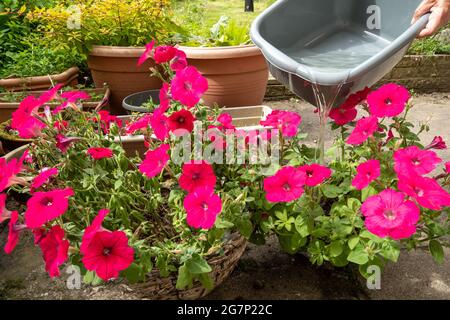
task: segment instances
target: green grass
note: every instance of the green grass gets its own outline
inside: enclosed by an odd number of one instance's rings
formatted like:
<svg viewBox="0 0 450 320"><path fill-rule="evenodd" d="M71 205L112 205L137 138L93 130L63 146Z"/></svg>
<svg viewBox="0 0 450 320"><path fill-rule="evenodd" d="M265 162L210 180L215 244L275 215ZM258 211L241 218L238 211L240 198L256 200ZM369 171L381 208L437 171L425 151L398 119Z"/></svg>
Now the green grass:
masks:
<svg viewBox="0 0 450 320"><path fill-rule="evenodd" d="M227 16L241 26L249 28L252 21L266 8L276 0L255 0L255 12L244 12L244 0L173 0L174 13L176 22L189 32L192 36L208 37L212 26L219 21L220 17L223 15Z"/></svg>

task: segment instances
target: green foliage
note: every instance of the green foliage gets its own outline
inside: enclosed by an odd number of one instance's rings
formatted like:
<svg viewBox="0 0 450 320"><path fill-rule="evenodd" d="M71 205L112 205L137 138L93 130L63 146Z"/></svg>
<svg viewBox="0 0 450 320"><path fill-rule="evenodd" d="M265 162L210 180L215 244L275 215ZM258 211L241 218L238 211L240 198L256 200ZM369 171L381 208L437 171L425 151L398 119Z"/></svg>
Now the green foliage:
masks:
<svg viewBox="0 0 450 320"><path fill-rule="evenodd" d="M435 37L421 39L414 41L409 50L409 54L413 54L431 55L438 54L450 54L450 43L445 42Z"/></svg>
<svg viewBox="0 0 450 320"><path fill-rule="evenodd" d="M46 40L57 46L65 48L75 48L82 53L87 53L92 45L131 46L141 46L155 39L159 43L169 43L173 32L183 33L183 30L171 21L170 0L128 0L124 1L110 0L83 0L77 2L77 8L72 7L73 1L62 1L52 8L34 10L27 15L28 20L40 25L39 29L45 34ZM73 20L72 24L67 22Z"/></svg>

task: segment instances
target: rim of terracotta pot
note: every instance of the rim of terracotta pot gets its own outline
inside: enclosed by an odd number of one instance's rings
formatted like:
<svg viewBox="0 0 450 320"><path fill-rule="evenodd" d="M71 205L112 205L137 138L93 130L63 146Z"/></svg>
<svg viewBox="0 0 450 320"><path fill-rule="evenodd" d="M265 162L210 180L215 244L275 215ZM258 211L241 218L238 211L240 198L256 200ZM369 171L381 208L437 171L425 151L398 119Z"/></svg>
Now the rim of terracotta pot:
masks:
<svg viewBox="0 0 450 320"><path fill-rule="evenodd" d="M53 74L42 76L29 77L19 78L12 78L0 79L0 87L5 86L9 87L18 86L22 85L24 83L28 83L39 84L48 82L50 77L54 82L63 82L63 80L69 80L74 77L75 74L78 75L79 69L78 67L71 67L61 73L57 74Z"/></svg>
<svg viewBox="0 0 450 320"><path fill-rule="evenodd" d="M98 45L94 45L90 51L89 54L93 56L112 57L121 57L119 56L137 58L141 56L145 51L145 47L122 46L112 46Z"/></svg>
<svg viewBox="0 0 450 320"><path fill-rule="evenodd" d="M188 58L195 59L215 59L238 58L256 56L262 55L261 50L257 46L253 44L247 45L234 46L214 47L201 47L179 46L176 47L182 50L187 54Z"/></svg>

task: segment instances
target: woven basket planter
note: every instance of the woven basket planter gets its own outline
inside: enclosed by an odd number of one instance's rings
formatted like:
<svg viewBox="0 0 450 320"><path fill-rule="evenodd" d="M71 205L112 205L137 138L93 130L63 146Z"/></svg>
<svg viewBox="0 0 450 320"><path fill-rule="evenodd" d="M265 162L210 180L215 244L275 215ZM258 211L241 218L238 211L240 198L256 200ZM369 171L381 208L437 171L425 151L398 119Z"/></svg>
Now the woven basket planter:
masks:
<svg viewBox="0 0 450 320"><path fill-rule="evenodd" d="M177 280L176 275L171 275L166 278L161 278L158 269L153 269L149 275L147 281L143 283L131 285L131 288L143 298L154 300L192 300L199 299L207 295L210 291L202 286L198 281L191 289L181 290L176 290L176 284ZM230 235L229 241L224 242L222 254L211 255L207 260L212 269L210 275L214 282L214 287L219 286L223 281L229 277L237 265L245 250L247 242L246 239L236 232Z"/></svg>

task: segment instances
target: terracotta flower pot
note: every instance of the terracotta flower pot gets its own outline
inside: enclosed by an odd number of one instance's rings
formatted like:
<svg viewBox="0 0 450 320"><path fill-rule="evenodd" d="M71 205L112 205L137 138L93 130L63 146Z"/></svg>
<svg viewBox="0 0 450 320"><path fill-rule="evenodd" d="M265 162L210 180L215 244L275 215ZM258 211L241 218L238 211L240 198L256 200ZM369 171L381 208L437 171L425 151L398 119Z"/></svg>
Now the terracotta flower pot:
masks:
<svg viewBox="0 0 450 320"><path fill-rule="evenodd" d="M4 79L0 79L0 87L4 88L7 91L21 91L25 89L28 90L44 90L48 89L57 83L65 85L69 85L74 86L78 83L77 81L79 70L77 67L72 67L62 73L53 75L32 77L18 78Z"/></svg>
<svg viewBox="0 0 450 320"><path fill-rule="evenodd" d="M150 76L149 68L154 66L154 62L150 59L145 62L142 66L138 67L137 64L139 58L146 50L142 47L125 47L103 46L94 46L89 55L88 61L88 65L92 73L93 79L96 87L103 87L106 83L111 90L110 105L113 114L124 114L125 110L122 107L122 102L125 97L136 92L161 88L162 84L158 78Z"/></svg>
<svg viewBox="0 0 450 320"><path fill-rule="evenodd" d="M216 103L222 107L235 107L261 105L263 101L268 81L268 67L260 49L253 45L247 45L243 46L217 47L208 48L200 47L186 47L180 46L179 49L183 50L187 55L189 64L195 66L203 76L207 78L209 86L209 90L204 94L203 99L206 105L212 106Z"/></svg>

